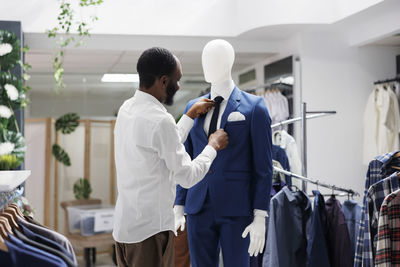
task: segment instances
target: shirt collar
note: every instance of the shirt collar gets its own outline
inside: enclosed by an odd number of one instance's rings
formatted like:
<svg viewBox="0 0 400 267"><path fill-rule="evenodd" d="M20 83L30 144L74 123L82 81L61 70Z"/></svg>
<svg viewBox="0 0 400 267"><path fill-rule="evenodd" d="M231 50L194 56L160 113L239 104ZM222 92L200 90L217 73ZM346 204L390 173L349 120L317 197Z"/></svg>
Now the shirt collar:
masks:
<svg viewBox="0 0 400 267"><path fill-rule="evenodd" d="M210 95L211 97L211 99L213 99L218 96L220 96L224 98L224 100L228 100L233 91L235 87L234 85L232 88L228 88L228 90L224 89L222 91L222 89L218 91L219 90L212 90Z"/></svg>
<svg viewBox="0 0 400 267"><path fill-rule="evenodd" d="M160 101L158 101L155 97L150 94L140 90L136 90L134 97L136 99L140 101L153 103L154 104L158 106L165 112L167 112L167 109L162 105Z"/></svg>
<svg viewBox="0 0 400 267"><path fill-rule="evenodd" d="M389 163L392 159L392 158L396 153L400 152L400 151L396 151L394 152L386 153L386 154L375 157L377 158L375 159L383 163L382 167L381 169L385 168L388 163L389 165Z"/></svg>
<svg viewBox="0 0 400 267"><path fill-rule="evenodd" d="M294 196L293 197L293 192L289 190L290 189L286 186L281 190L283 190L287 198L288 198L289 202L292 202L296 200Z"/></svg>
<svg viewBox="0 0 400 267"><path fill-rule="evenodd" d="M311 210L311 202L306 194L302 191L298 191L298 192L301 196L301 200L297 198L294 196L294 192L290 191L290 189L286 186L282 189L286 196L289 201L289 202L293 203L292 202L302 203L303 201L307 203L306 204L304 207L304 211L308 211ZM301 203L300 205L302 206Z"/></svg>

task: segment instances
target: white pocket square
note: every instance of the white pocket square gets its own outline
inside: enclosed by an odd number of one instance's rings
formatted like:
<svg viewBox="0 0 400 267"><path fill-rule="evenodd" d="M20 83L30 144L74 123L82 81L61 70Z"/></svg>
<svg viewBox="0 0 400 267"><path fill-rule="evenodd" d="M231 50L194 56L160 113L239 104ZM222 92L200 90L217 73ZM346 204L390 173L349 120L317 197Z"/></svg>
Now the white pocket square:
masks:
<svg viewBox="0 0 400 267"><path fill-rule="evenodd" d="M242 113L238 112L234 112L230 113L227 120L228 122L245 121L245 117Z"/></svg>

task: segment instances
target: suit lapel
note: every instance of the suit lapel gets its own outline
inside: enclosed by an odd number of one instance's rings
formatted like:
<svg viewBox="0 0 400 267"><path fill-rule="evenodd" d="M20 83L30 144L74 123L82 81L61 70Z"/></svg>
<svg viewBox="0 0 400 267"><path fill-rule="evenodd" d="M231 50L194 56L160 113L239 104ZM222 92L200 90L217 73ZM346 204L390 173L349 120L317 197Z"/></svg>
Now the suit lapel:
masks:
<svg viewBox="0 0 400 267"><path fill-rule="evenodd" d="M208 140L208 138L205 132L204 131L204 122L206 115L205 113L197 118L195 123L196 123L195 127L197 132L198 131L201 132L201 136L206 140ZM204 98L210 98L210 93L204 96Z"/></svg>
<svg viewBox="0 0 400 267"><path fill-rule="evenodd" d="M235 87L230 96L226 107L221 119L221 121L220 128L224 129L225 125L226 125L227 119L230 113L234 111L239 107L240 103L240 97L241 93L239 89L236 87Z"/></svg>

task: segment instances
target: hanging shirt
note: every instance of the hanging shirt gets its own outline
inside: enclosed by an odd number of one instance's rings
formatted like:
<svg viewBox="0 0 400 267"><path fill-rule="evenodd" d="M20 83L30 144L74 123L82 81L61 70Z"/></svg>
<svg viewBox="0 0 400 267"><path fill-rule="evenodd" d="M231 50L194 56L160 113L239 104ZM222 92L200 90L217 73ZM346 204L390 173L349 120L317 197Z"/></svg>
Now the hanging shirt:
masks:
<svg viewBox="0 0 400 267"><path fill-rule="evenodd" d="M285 180L286 179L284 174L280 172L274 170L273 173L272 183L276 183L281 181L284 182ZM281 169L285 169L281 166L280 162L276 161L277 160L272 160L273 166ZM275 195L278 191L277 191L273 194L271 193L271 196ZM272 192L273 188L271 188L271 192Z"/></svg>
<svg viewBox="0 0 400 267"><path fill-rule="evenodd" d="M389 176L397 170L391 168L391 164L397 160L393 157L398 151L395 152L387 153L381 156L377 156L375 159L370 162L366 176L364 193L362 210L361 213L360 226L359 230L357 234L356 251L354 262L355 267L364 265L365 266L372 266L372 256L368 252L364 254L364 244L365 234L369 237L369 228L364 224L366 220L370 221L367 214L367 198L368 190L370 186L385 178ZM364 233L367 231L368 229L368 233Z"/></svg>
<svg viewBox="0 0 400 267"><path fill-rule="evenodd" d="M310 199L301 191L293 192L288 189L288 187L285 187L271 199L270 213L267 240L263 258L263 267L285 267L289 266L294 267L305 267L307 263L307 233L309 233L311 220L311 213L312 211Z"/></svg>
<svg viewBox="0 0 400 267"><path fill-rule="evenodd" d="M300 158L298 151L298 148L295 139L284 130L280 130L282 131L275 131L272 136L273 136L273 144L276 145L280 146L281 148L285 150L289 163L291 172L300 175L302 174L302 166Z"/></svg>
<svg viewBox="0 0 400 267"><path fill-rule="evenodd" d="M327 220L327 230L328 236L327 240L329 255L330 262L332 267L349 267L353 266L354 261L353 260L354 255L352 252L352 248L348 229L345 217L342 211L342 207L339 201L334 197L332 197L327 200L325 204Z"/></svg>
<svg viewBox="0 0 400 267"><path fill-rule="evenodd" d="M364 225L366 228L364 235L364 254L366 259L373 263L375 257L376 247L376 240L375 240L377 233L379 214L380 209L385 197L391 193L399 189L399 180L396 172L389 177L382 180L371 186L367 194L367 200L366 213L367 215L364 222Z"/></svg>
<svg viewBox="0 0 400 267"><path fill-rule="evenodd" d="M119 110L114 131L115 149L115 157L117 177L118 196L115 209L113 236L117 242L126 243L138 243L160 232L167 231L174 231L174 217L173 210L176 182L186 188L193 186L204 177L217 154L214 148L207 145L199 156L192 161L183 144L193 124L192 120L184 114L177 125L173 117L157 99L150 94L137 90L132 98L126 100Z"/></svg>
<svg viewBox="0 0 400 267"><path fill-rule="evenodd" d="M9 237L11 242L6 242L6 244L9 249L9 253L12 260L13 264L12 266L19 267L23 267L27 266L32 267L67 267L66 263L56 256L31 246L23 243L22 241L11 235Z"/></svg>
<svg viewBox="0 0 400 267"><path fill-rule="evenodd" d="M273 145L272 145L272 159L279 162L280 163L284 170L290 171L290 167L288 158L285 151L281 148L279 146ZM289 175L285 175L285 180L286 184L290 186L291 184L291 176Z"/></svg>
<svg viewBox="0 0 400 267"><path fill-rule="evenodd" d="M327 216L325 208L325 202L323 197L318 190L312 190L313 194L315 195L314 204L314 209L312 215L312 219L309 238L307 246L307 252L308 256L307 265L309 267L321 267L319 266L329 267L330 263L328 254L327 239L328 235L327 230Z"/></svg>
<svg viewBox="0 0 400 267"><path fill-rule="evenodd" d="M399 219L400 209L400 189L386 196L383 202L380 211L378 227L377 244L377 249L375 261L375 266L400 266L400 240L397 235L400 233L400 223Z"/></svg>
<svg viewBox="0 0 400 267"><path fill-rule="evenodd" d="M280 122L288 119L289 117L289 110L288 99L279 91L275 93L276 95L277 103L279 107L279 111L276 120L277 118L277 122Z"/></svg>
<svg viewBox="0 0 400 267"><path fill-rule="evenodd" d="M77 263L76 256L72 245L68 239L63 235L57 232L36 224L34 224L20 218L18 218L18 222L17 223L24 226L31 231L39 235L57 243L67 251L69 255L71 255L73 260L76 265Z"/></svg>
<svg viewBox="0 0 400 267"><path fill-rule="evenodd" d="M361 217L361 207L358 203L353 200L345 200L342 206L342 210L346 220L349 232L350 239L351 245L351 254L354 255L355 253L357 234L359 230Z"/></svg>
<svg viewBox="0 0 400 267"><path fill-rule="evenodd" d="M395 93L390 89L385 89L381 86L378 86L370 95L365 109L363 122L364 126L364 143L363 147L364 151L363 156L363 160L364 164L368 164L371 159L377 155L379 155L399 149L400 116L398 99Z"/></svg>
<svg viewBox="0 0 400 267"><path fill-rule="evenodd" d="M68 266L77 266L72 255L67 252L63 247L55 242L37 234L31 231L26 227L22 225L20 225L24 235L30 240L38 243L46 247L44 250L55 255L59 257L65 262L66 262ZM23 241L20 237L21 236L16 235ZM37 247L40 248L44 248L42 247Z"/></svg>
<svg viewBox="0 0 400 267"><path fill-rule="evenodd" d="M19 240L23 241L24 244L29 245L38 249L44 252L46 252L59 258L64 262L66 263L68 267L76 267L77 265L65 254L53 248L33 240L34 239L29 238L17 230L15 230L15 235Z"/></svg>
<svg viewBox="0 0 400 267"><path fill-rule="evenodd" d="M271 92L267 91L264 95L264 101L268 109L271 120L271 124L274 124L282 121L288 119L289 115L288 101L286 97L279 92Z"/></svg>

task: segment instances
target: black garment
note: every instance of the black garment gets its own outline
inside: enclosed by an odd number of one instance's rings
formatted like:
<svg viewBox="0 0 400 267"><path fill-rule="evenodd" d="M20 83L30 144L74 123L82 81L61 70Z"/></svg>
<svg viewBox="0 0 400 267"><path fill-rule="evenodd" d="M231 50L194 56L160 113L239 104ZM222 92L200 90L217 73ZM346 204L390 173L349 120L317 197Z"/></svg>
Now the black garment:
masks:
<svg viewBox="0 0 400 267"><path fill-rule="evenodd" d="M29 222L30 223L34 224L41 227L48 228L46 227L45 226L41 224L37 221L31 217L29 216L24 216L25 220Z"/></svg>
<svg viewBox="0 0 400 267"><path fill-rule="evenodd" d="M310 229L312 208L309 198L301 191L291 192L286 185L285 187L271 199L271 203L270 212L267 241L263 259L263 266L306 267L307 263L307 237Z"/></svg>
<svg viewBox="0 0 400 267"><path fill-rule="evenodd" d="M312 190L315 197L314 202L314 208L312 216L312 220L307 250L308 255L307 266L310 267L321 267L319 266L329 267L330 265L328 249L327 242L328 233L327 232L327 217L325 207L325 202L323 197L318 190Z"/></svg>
<svg viewBox="0 0 400 267"><path fill-rule="evenodd" d="M217 123L218 122L218 118L220 107L221 102L225 99L222 98L224 97L218 96L213 100L215 101L215 105L214 109L210 123L208 135L209 136L216 131Z"/></svg>
<svg viewBox="0 0 400 267"><path fill-rule="evenodd" d="M51 247L49 247L40 243L39 243L28 238L20 232L17 230L15 230L15 233L16 237L26 244L35 247L44 251L52 254L60 258L70 267L76 267L76 266L72 260L67 256L61 252Z"/></svg>
<svg viewBox="0 0 400 267"><path fill-rule="evenodd" d="M353 248L351 245L349 233L345 217L342 211L341 203L334 197L329 198L325 204L327 217L328 243L328 250L330 255L331 265L333 267L349 267L353 266L354 259L352 254Z"/></svg>

